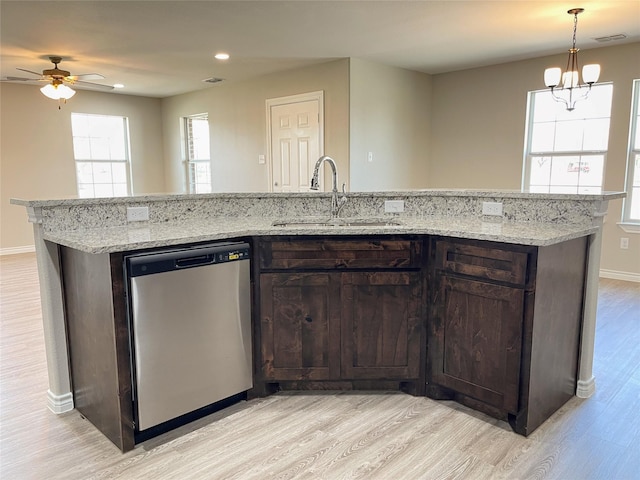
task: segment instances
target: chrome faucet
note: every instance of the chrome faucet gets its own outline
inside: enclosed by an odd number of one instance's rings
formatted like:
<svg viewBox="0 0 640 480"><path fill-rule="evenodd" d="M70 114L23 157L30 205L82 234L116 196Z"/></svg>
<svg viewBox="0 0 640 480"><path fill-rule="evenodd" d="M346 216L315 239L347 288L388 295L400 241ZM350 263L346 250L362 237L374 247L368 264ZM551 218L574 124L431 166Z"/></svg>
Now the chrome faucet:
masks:
<svg viewBox="0 0 640 480"><path fill-rule="evenodd" d="M323 156L318 159L315 165L310 188L312 190L319 190L319 169L323 162L328 162L332 170L332 191L331 214L331 218L338 218L340 211L344 206L347 201L345 189L345 184L342 185L343 194L342 198L338 198L338 192L337 167L335 162L330 156Z"/></svg>

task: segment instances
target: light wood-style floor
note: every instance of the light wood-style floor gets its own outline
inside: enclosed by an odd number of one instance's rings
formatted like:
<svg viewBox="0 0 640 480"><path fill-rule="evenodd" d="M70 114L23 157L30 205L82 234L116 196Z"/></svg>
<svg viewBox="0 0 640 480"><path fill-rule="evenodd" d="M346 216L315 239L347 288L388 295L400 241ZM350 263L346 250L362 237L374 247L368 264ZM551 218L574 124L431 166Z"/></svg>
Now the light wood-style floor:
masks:
<svg viewBox="0 0 640 480"><path fill-rule="evenodd" d="M57 417L46 408L47 379L38 286L34 254L0 257L0 362L0 479L52 479L453 479L640 479L640 284L608 280L601 280L595 365L598 392L588 400L574 398L528 438L512 433L507 425L451 402L439 402L398 393L366 393L278 394L268 398L241 403L164 436L148 441L124 455L75 411Z"/></svg>

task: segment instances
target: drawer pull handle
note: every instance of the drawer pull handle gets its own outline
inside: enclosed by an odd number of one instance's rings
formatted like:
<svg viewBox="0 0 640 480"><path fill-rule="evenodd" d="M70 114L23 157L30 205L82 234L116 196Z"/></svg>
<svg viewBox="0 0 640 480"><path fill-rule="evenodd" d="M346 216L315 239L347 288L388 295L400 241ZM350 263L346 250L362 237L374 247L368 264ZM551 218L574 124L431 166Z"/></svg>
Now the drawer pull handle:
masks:
<svg viewBox="0 0 640 480"><path fill-rule="evenodd" d="M313 320L311 316L307 315L306 315L304 319L309 323L311 323Z"/></svg>

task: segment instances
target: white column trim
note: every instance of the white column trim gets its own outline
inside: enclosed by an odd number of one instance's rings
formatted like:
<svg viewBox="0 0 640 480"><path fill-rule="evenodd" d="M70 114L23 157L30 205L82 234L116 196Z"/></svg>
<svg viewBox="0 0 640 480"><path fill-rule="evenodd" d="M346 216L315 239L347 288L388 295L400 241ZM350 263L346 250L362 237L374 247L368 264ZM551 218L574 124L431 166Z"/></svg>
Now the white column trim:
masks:
<svg viewBox="0 0 640 480"><path fill-rule="evenodd" d="M73 409L73 397L70 377L64 312L62 284L58 246L44 240L42 208L32 208L27 208L29 222L33 224L34 237L41 299L43 328L49 387L47 395L47 405L50 410L57 414Z"/></svg>
<svg viewBox="0 0 640 480"><path fill-rule="evenodd" d="M576 392L576 396L580 398L588 398L592 396L595 392L595 377L592 376L589 380L578 380Z"/></svg>
<svg viewBox="0 0 640 480"><path fill-rule="evenodd" d="M579 361L578 378L576 396L583 398L589 398L595 391L595 378L593 374L593 362L595 343L596 320L602 240L602 229L609 202L605 200L600 202L596 207L592 219L593 225L598 227L598 231L588 237L588 252L582 330Z"/></svg>
<svg viewBox="0 0 640 480"><path fill-rule="evenodd" d="M65 413L74 409L73 394L70 392L60 395L56 395L50 390L48 390L47 395L47 406L52 412L56 414L60 414Z"/></svg>

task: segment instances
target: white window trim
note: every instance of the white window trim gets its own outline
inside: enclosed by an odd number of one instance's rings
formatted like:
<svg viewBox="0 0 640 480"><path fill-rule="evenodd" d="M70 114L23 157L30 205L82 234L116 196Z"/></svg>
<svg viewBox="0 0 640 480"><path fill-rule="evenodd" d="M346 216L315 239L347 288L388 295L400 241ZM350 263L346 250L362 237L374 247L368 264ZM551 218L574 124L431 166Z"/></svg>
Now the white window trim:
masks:
<svg viewBox="0 0 640 480"><path fill-rule="evenodd" d="M640 223L628 222L623 222L625 221L621 222L616 223L624 232L632 234L640 234Z"/></svg>
<svg viewBox="0 0 640 480"><path fill-rule="evenodd" d="M634 143L637 130L640 129L640 121L637 121L640 104L640 79L635 79L633 82L632 101L629 126L629 135L625 181L625 189L627 196L623 201L622 218L618 225L627 233L640 233L640 221L630 219L631 201L631 195L635 171L635 159L636 155L640 155L640 146L634 150Z"/></svg>
<svg viewBox="0 0 640 480"><path fill-rule="evenodd" d="M191 159L189 152L189 134L187 124L188 119L206 118L208 122L209 113L200 113L198 114L192 114L181 117L181 130L183 134L182 138L183 152L183 160L185 176L185 191L191 194L195 194L195 184L191 182L192 172L192 168L194 168L197 163L209 163L210 174L211 176L211 155L209 151L209 159ZM211 177L209 181L213 181Z"/></svg>
<svg viewBox="0 0 640 480"><path fill-rule="evenodd" d="M122 119L123 123L124 143L126 158L123 160L103 159L83 158L76 158L74 153L74 165L77 167L78 162L91 163L98 163L102 162L109 163L121 163L125 164L126 170L126 183L127 191L126 196L131 196L133 193L133 181L131 155L130 135L129 128L129 118L121 115L101 114L78 112L72 112L72 116L76 115L104 117L116 117ZM77 172L76 175L76 191L78 191L79 186ZM88 198L100 198L95 196ZM74 136L72 129L72 140ZM112 199L117 197L108 197Z"/></svg>
<svg viewBox="0 0 640 480"><path fill-rule="evenodd" d="M531 133L533 129L533 116L531 110L534 103L533 100L535 94L548 91L548 89L543 89L528 92L526 115L526 125L524 142L523 165L521 189L524 191L528 191L530 187L530 163L532 158L547 156L559 157L564 156L603 155L603 177L599 188L603 191L604 185L604 172L606 172L606 167L608 154L608 150L590 150L538 152L532 152L530 148L531 146ZM596 85L603 85L612 84L612 82L603 82Z"/></svg>

